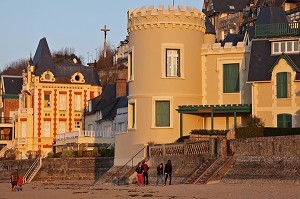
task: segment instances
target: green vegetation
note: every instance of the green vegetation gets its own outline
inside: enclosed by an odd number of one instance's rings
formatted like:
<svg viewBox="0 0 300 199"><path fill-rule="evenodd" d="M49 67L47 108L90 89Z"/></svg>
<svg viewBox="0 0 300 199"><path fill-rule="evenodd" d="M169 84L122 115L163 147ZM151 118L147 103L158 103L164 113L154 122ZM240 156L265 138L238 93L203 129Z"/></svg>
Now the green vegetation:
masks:
<svg viewBox="0 0 300 199"><path fill-rule="evenodd" d="M195 129L191 131L190 134L203 135L228 135L226 134L230 131L228 130L213 130L199 129Z"/></svg>

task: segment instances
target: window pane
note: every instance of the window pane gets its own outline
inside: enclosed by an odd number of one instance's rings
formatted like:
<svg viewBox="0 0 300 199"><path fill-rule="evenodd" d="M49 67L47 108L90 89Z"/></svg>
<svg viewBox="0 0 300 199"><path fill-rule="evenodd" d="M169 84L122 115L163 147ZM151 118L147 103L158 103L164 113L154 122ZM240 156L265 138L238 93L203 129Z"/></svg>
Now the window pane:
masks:
<svg viewBox="0 0 300 199"><path fill-rule="evenodd" d="M285 52L285 42L282 42L281 45L281 52Z"/></svg>
<svg viewBox="0 0 300 199"><path fill-rule="evenodd" d="M239 92L239 64L224 64L223 67L223 92L226 93L234 93Z"/></svg>
<svg viewBox="0 0 300 199"><path fill-rule="evenodd" d="M44 105L45 107L49 107L50 105L50 94L44 94Z"/></svg>
<svg viewBox="0 0 300 199"><path fill-rule="evenodd" d="M180 76L180 50L176 49L175 50L171 49L167 49L166 52L166 76L169 77L176 77Z"/></svg>
<svg viewBox="0 0 300 199"><path fill-rule="evenodd" d="M277 117L277 127L280 128L292 128L292 115L290 114L278 114Z"/></svg>
<svg viewBox="0 0 300 199"><path fill-rule="evenodd" d="M274 53L279 52L279 43L274 43L273 48Z"/></svg>
<svg viewBox="0 0 300 199"><path fill-rule="evenodd" d="M67 100L66 101L67 95L65 94L60 94L59 97L59 109L62 110L66 110L66 106Z"/></svg>
<svg viewBox="0 0 300 199"><path fill-rule="evenodd" d="M287 42L287 52L291 52L292 50L292 42Z"/></svg>
<svg viewBox="0 0 300 199"><path fill-rule="evenodd" d="M294 51L299 51L299 45L297 41L294 41Z"/></svg>
<svg viewBox="0 0 300 199"><path fill-rule="evenodd" d="M156 119L155 117L156 122L156 126L159 127L169 127L170 125L170 101L157 101L155 102L156 108L155 106Z"/></svg>
<svg viewBox="0 0 300 199"><path fill-rule="evenodd" d="M277 73L277 81L276 79L277 87L277 98L287 98L287 73L285 72L280 72L282 73Z"/></svg>

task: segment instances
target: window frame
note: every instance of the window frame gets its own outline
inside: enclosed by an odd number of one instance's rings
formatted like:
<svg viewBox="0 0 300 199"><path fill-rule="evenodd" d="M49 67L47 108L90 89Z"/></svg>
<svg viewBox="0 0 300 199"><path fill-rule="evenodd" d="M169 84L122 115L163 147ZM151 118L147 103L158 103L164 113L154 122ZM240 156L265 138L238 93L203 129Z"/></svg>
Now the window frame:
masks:
<svg viewBox="0 0 300 199"><path fill-rule="evenodd" d="M133 81L134 79L134 47L132 47L128 50L127 54L128 52L128 81Z"/></svg>
<svg viewBox="0 0 300 199"><path fill-rule="evenodd" d="M293 126L293 118L292 114L284 113L282 114L277 114L277 128L292 128Z"/></svg>
<svg viewBox="0 0 300 199"><path fill-rule="evenodd" d="M277 73L276 74L276 98L279 99L283 99L290 98L291 96L291 73L289 72L279 72ZM285 79L281 79L280 81L280 78L285 78ZM285 80L285 82L283 81ZM283 77L280 77L281 76Z"/></svg>
<svg viewBox="0 0 300 199"><path fill-rule="evenodd" d="M152 123L151 128L157 128L166 129L173 128L173 97L169 96L155 96L153 97L152 98ZM158 126L156 122L157 117L156 106L158 105L155 103L160 101L168 101L169 103L169 126Z"/></svg>
<svg viewBox="0 0 300 199"><path fill-rule="evenodd" d="M43 103L44 101L44 107L46 108L50 108L51 106L51 92L44 92ZM48 102L46 98L46 97L47 95L49 97ZM47 102L47 106L46 104L46 100Z"/></svg>
<svg viewBox="0 0 300 199"><path fill-rule="evenodd" d="M131 129L137 129L137 125L136 121L137 115L136 116L137 112L137 107L136 100L129 100L128 103L128 127L129 131Z"/></svg>
<svg viewBox="0 0 300 199"><path fill-rule="evenodd" d="M223 93L227 94L234 93L240 93L241 89L241 83L240 78L241 80L240 67L240 63L224 63L222 64L223 68L223 77L222 75L223 81L223 87L222 89ZM238 76L237 79L238 83L238 87L236 90L236 84L234 89L232 88L228 88L230 84L230 81L233 81L232 72L227 74L232 75L228 77L225 77L225 66L229 66L232 65L236 66L238 70L237 72Z"/></svg>
<svg viewBox="0 0 300 199"><path fill-rule="evenodd" d="M185 78L184 69L184 44L180 43L162 43L161 46L161 78L172 79L183 79ZM167 57L168 59L167 51L170 50L177 50L179 53L178 64L179 74L178 71L176 76L168 76L167 65Z"/></svg>
<svg viewBox="0 0 300 199"><path fill-rule="evenodd" d="M299 50L299 44L298 40L289 40L285 41L276 41L272 42L271 48L272 55L276 55L284 53L298 53L300 52ZM291 50L288 50L288 43L290 43L291 41ZM275 45L278 45L278 51L275 51ZM294 45L297 43L298 45ZM283 48L285 49L282 49Z"/></svg>
<svg viewBox="0 0 300 199"><path fill-rule="evenodd" d="M59 94L59 110L62 111L66 111L67 109L67 94L66 94L62 93L64 94Z"/></svg>
<svg viewBox="0 0 300 199"><path fill-rule="evenodd" d="M166 48L166 53L165 51L166 56L165 63L166 61L165 70L166 72L165 76L169 78L170 77L180 77L180 72L181 68L180 63L180 49L170 48ZM169 58L171 63L170 70L170 74L168 68L169 62ZM177 54L177 61L176 59L177 65L174 60L176 57ZM176 52L176 54L174 53L172 52ZM172 53L167 53L170 52Z"/></svg>

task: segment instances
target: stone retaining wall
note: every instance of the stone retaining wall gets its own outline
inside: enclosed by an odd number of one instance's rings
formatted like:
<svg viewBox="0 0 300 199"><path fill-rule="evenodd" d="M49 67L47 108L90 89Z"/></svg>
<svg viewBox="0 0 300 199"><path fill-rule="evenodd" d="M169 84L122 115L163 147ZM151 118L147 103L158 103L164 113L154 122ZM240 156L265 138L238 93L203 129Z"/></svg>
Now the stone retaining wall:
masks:
<svg viewBox="0 0 300 199"><path fill-rule="evenodd" d="M35 177L34 180L96 180L113 166L113 158L103 157L98 158L68 158L64 159L60 158L51 158L43 159L43 165L41 169ZM16 160L14 161L0 161L0 180L8 181L10 174L13 169L18 169L20 174L24 175L33 162L35 160Z"/></svg>
<svg viewBox="0 0 300 199"><path fill-rule="evenodd" d="M249 181L254 180L267 181L272 180L285 182L300 183L300 136L278 136L276 137L265 137L242 139L233 140L229 143L234 154L234 162L232 167L223 180L225 182L233 182L246 180Z"/></svg>

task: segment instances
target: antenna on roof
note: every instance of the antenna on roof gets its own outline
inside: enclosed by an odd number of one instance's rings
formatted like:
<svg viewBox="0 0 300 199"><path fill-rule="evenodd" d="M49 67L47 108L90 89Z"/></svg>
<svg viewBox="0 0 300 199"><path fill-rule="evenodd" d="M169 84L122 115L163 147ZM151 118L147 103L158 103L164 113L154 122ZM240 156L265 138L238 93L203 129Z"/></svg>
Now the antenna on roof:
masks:
<svg viewBox="0 0 300 199"><path fill-rule="evenodd" d="M174 0L173 1L173 7L174 5Z"/></svg>

